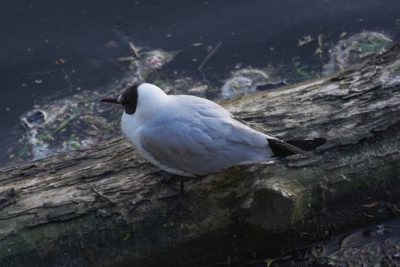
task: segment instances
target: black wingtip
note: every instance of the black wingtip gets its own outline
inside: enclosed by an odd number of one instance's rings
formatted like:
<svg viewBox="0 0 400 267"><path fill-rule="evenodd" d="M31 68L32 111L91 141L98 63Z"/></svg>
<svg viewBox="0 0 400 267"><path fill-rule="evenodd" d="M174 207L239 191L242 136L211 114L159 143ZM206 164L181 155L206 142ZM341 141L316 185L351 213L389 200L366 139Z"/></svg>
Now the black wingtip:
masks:
<svg viewBox="0 0 400 267"><path fill-rule="evenodd" d="M324 138L313 138L315 139L299 140L285 140L285 142L297 147L300 148L305 151L309 151L313 150L322 145L325 144L327 140Z"/></svg>
<svg viewBox="0 0 400 267"><path fill-rule="evenodd" d="M295 146L280 140L276 139L267 139L269 146L272 151L274 156L277 157L285 157L296 154L303 154L307 152Z"/></svg>
<svg viewBox="0 0 400 267"><path fill-rule="evenodd" d="M327 140L323 138L314 138L316 139L304 140L291 140L283 141L276 139L267 139L267 140L272 151L275 157L285 157L296 154L303 154L307 152L305 151L310 151L326 143Z"/></svg>

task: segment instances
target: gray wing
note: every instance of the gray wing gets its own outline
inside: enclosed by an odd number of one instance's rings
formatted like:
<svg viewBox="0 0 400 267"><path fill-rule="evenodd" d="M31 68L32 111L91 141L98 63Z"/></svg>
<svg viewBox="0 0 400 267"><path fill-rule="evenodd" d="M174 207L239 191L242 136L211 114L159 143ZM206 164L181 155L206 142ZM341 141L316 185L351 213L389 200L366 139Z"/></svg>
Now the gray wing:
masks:
<svg viewBox="0 0 400 267"><path fill-rule="evenodd" d="M150 154L161 164L169 168L196 175L201 175L217 171L234 165L247 164L263 161L270 159L272 153L267 144L266 136L248 127L233 119L230 113L218 105L205 99L184 96L177 97L178 101L184 101L178 106L182 109L173 111L176 116L170 117L162 114L150 124L140 129L140 142L143 149Z"/></svg>

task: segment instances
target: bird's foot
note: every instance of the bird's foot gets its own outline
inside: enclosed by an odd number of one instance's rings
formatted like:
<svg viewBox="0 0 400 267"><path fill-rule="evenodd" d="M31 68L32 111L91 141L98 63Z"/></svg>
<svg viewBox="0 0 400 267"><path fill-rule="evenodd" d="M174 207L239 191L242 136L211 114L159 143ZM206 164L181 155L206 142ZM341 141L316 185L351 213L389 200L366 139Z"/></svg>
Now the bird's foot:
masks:
<svg viewBox="0 0 400 267"><path fill-rule="evenodd" d="M166 184L169 189L168 197L171 197L178 196L182 198L184 195L184 185L185 177L183 176L172 174L163 170L160 170L153 173L155 175L163 177L161 182ZM180 186L179 190L175 188L171 185L171 182L178 179L179 178L180 180ZM180 193L173 193L174 191Z"/></svg>
<svg viewBox="0 0 400 267"><path fill-rule="evenodd" d="M159 176L162 178L161 182L167 184L169 184L173 179L175 175L171 173L167 172L163 170L161 170L153 172L154 175Z"/></svg>

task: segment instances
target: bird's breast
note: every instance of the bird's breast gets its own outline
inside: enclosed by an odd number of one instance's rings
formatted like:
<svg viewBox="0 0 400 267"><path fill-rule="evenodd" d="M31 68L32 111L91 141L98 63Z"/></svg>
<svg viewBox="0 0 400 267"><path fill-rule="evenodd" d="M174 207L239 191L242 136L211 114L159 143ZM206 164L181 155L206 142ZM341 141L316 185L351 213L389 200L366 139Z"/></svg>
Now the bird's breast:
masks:
<svg viewBox="0 0 400 267"><path fill-rule="evenodd" d="M129 115L124 112L124 113L121 119L121 127L122 131L130 142L136 147L138 147L139 143L139 137L138 135L140 127L141 126L139 122L135 116Z"/></svg>

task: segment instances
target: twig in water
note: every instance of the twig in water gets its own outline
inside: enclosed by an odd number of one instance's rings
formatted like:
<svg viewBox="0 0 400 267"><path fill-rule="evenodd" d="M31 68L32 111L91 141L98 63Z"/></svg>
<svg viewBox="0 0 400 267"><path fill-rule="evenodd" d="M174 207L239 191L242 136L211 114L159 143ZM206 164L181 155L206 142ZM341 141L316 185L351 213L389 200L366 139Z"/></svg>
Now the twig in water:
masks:
<svg viewBox="0 0 400 267"><path fill-rule="evenodd" d="M116 202L112 200L112 199L108 197L96 190L93 184L91 186L92 191L101 197L102 197L107 200L113 204L116 204Z"/></svg>
<svg viewBox="0 0 400 267"><path fill-rule="evenodd" d="M129 47L134 56L138 59L140 58L139 53L139 49L135 46L134 45L132 42L129 42Z"/></svg>
<svg viewBox="0 0 400 267"><path fill-rule="evenodd" d="M208 80L205 74L202 69L207 62L219 48L222 44L221 40L215 47L215 48L210 51L210 52L202 62L197 69L202 76L203 79L207 84L210 88L212 87L210 82Z"/></svg>
<svg viewBox="0 0 400 267"><path fill-rule="evenodd" d="M203 81L205 81L205 82L208 86L210 89L212 87L211 83L210 83L202 70L199 70L200 75L201 74Z"/></svg>
<svg viewBox="0 0 400 267"><path fill-rule="evenodd" d="M204 66L207 62L219 48L222 44L221 40L215 47L215 48L210 51L210 52L200 65L197 70L200 71L201 71Z"/></svg>

